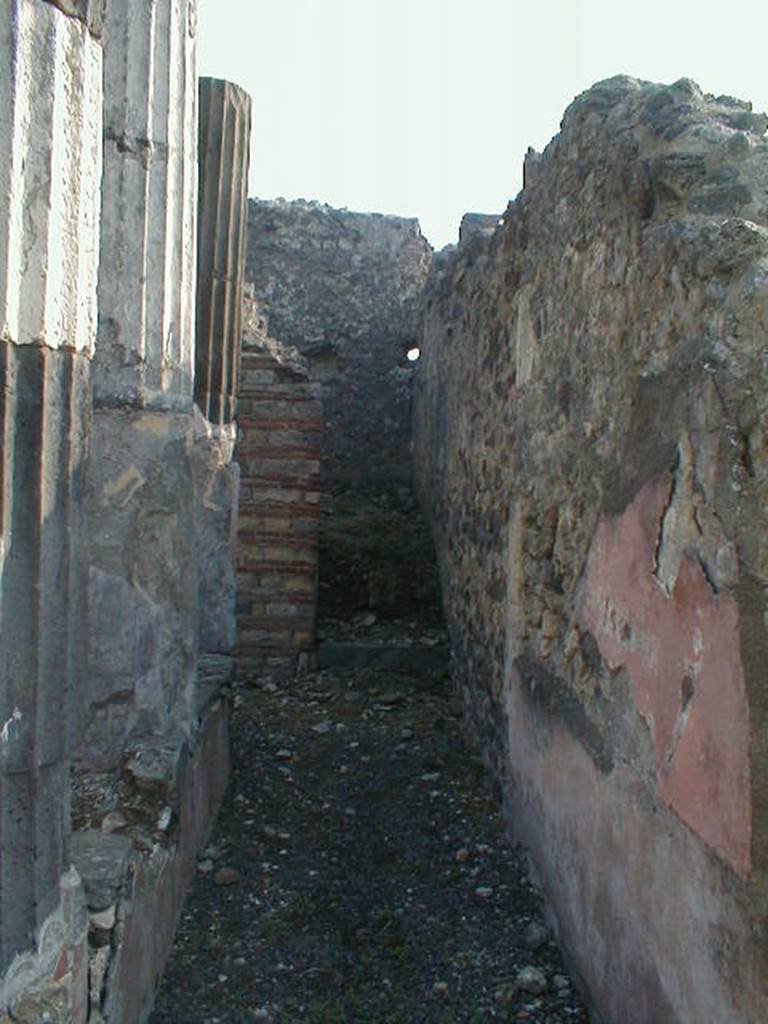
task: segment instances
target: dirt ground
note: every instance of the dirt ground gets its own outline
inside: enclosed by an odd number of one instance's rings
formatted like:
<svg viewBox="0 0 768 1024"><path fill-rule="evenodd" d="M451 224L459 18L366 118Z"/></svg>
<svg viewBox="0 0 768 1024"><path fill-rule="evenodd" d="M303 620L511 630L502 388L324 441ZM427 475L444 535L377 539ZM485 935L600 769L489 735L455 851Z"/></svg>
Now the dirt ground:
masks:
<svg viewBox="0 0 768 1024"><path fill-rule="evenodd" d="M444 676L427 680L367 670L356 673L315 673L284 683L236 684L233 693L233 778L209 847L202 854L151 1024L293 1024L450 1024L454 1022L527 1021L533 1024L587 1024L587 1015L543 920L540 896L527 877L523 853L508 845L497 805L477 757L465 742L458 712Z"/></svg>

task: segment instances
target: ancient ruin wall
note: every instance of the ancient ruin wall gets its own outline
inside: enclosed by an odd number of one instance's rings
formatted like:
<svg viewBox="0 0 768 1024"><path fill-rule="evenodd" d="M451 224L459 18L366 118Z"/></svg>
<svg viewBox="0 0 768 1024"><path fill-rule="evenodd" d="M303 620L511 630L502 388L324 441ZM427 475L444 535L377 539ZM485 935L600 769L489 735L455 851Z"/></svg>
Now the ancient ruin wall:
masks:
<svg viewBox="0 0 768 1024"><path fill-rule="evenodd" d="M414 219L351 212L300 200L295 202L250 200L246 275L273 338L295 347L308 359L312 380L322 383L325 425L322 458L324 484L330 487L387 486L394 482L410 483L410 408L412 372L405 355L419 340L417 301L429 269L431 251Z"/></svg>
<svg viewBox="0 0 768 1024"><path fill-rule="evenodd" d="M768 119L734 99L706 97L687 79L667 88L618 77L576 98L548 150L526 160L526 186L491 238L469 237L455 256L440 258L427 293L424 343L414 401L419 490L437 541L459 688L502 787L513 830L528 845L566 947L604 1019L614 1024L666 1024L694 1020L743 1024L768 1018L766 947L768 874L768 702L765 689L768 483L766 351L768 326Z"/></svg>

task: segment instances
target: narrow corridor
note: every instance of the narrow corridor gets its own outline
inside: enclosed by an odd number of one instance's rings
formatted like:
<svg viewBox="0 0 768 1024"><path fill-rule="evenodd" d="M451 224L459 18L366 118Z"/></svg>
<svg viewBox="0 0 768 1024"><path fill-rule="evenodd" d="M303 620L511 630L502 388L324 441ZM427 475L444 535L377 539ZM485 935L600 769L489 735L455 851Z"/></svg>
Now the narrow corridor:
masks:
<svg viewBox="0 0 768 1024"><path fill-rule="evenodd" d="M215 832L200 860L151 1024L238 1024L262 1020L274 1024L413 1024L527 1020L533 1024L586 1024L587 1016L541 917L541 900L527 876L522 853L510 848L482 766L464 742L458 707L450 696L444 673L427 680L366 668L357 672L314 673L283 684L235 685L233 696L233 778Z"/></svg>

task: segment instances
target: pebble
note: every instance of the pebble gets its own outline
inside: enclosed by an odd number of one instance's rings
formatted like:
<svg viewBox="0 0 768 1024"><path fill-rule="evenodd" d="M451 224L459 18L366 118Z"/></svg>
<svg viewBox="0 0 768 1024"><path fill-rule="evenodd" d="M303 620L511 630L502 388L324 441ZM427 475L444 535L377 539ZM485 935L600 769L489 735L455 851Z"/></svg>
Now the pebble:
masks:
<svg viewBox="0 0 768 1024"><path fill-rule="evenodd" d="M108 834L111 834L125 828L128 824L126 818L118 811L110 811L103 819L101 825L101 831Z"/></svg>
<svg viewBox="0 0 768 1024"><path fill-rule="evenodd" d="M434 983L433 988L434 993L439 995L443 995L447 994L449 986L446 982L442 981L438 981Z"/></svg>
<svg viewBox="0 0 768 1024"><path fill-rule="evenodd" d="M414 736L414 731L410 728L403 728L400 732L400 738L405 741L413 740Z"/></svg>
<svg viewBox="0 0 768 1024"><path fill-rule="evenodd" d="M395 705L403 703L405 700L404 694L398 691L388 691L379 697L379 703L383 705Z"/></svg>
<svg viewBox="0 0 768 1024"><path fill-rule="evenodd" d="M515 988L510 984L505 984L500 986L495 990L494 997L496 1001L503 1006L508 1006L513 1002L515 995Z"/></svg>
<svg viewBox="0 0 768 1024"><path fill-rule="evenodd" d="M331 731L332 727L332 723L326 720L316 724L311 727L312 731L318 735L322 735L326 734Z"/></svg>
<svg viewBox="0 0 768 1024"><path fill-rule="evenodd" d="M489 899L493 894L493 888L488 886L480 886L475 889L475 893L479 898L484 899Z"/></svg>
<svg viewBox="0 0 768 1024"><path fill-rule="evenodd" d="M468 849L464 847L456 851L455 858L456 863L465 863L469 860L470 854Z"/></svg>
<svg viewBox="0 0 768 1024"><path fill-rule="evenodd" d="M286 748L280 748L276 753L276 758L283 760L290 760L293 756L293 752Z"/></svg>
<svg viewBox="0 0 768 1024"><path fill-rule="evenodd" d="M539 969L532 966L527 966L520 971L515 980L515 990L522 991L535 995L539 995L546 991L548 985L546 975Z"/></svg>
<svg viewBox="0 0 768 1024"><path fill-rule="evenodd" d="M218 886L232 886L238 884L241 880L241 875L236 869L226 866L219 869L214 876L214 883Z"/></svg>
<svg viewBox="0 0 768 1024"><path fill-rule="evenodd" d="M534 951L542 947L548 941L549 935L547 928L540 921L533 921L528 924L525 930L523 937L523 942L529 950Z"/></svg>
<svg viewBox="0 0 768 1024"><path fill-rule="evenodd" d="M114 927L116 920L116 914L117 906L113 904L105 910L88 914L91 927L100 930L110 931Z"/></svg>
<svg viewBox="0 0 768 1024"><path fill-rule="evenodd" d="M209 859L204 859L198 862L197 868L198 872L202 874L207 874L211 873L214 869L214 864L213 860Z"/></svg>
<svg viewBox="0 0 768 1024"><path fill-rule="evenodd" d="M562 991L570 987L570 979L566 976L562 974L555 974L552 980L555 988Z"/></svg>

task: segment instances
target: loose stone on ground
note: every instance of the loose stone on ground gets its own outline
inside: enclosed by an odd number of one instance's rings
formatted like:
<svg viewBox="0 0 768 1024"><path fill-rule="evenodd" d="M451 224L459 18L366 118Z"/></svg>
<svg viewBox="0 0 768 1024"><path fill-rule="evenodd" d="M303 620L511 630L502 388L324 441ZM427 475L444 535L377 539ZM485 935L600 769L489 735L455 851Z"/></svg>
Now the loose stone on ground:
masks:
<svg viewBox="0 0 768 1024"><path fill-rule="evenodd" d="M268 1021L272 1024L451 1024L523 1020L538 1024L586 1024L587 1017L542 918L540 895L527 876L523 852L509 847L497 805L476 755L464 745L460 715L443 676L430 682L379 670L321 672L278 685L237 686L233 706L233 780L210 845L203 851L151 1024L202 1024Z"/></svg>

